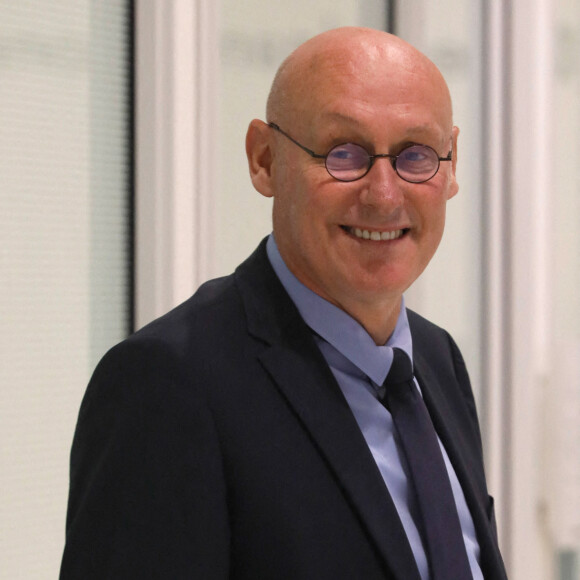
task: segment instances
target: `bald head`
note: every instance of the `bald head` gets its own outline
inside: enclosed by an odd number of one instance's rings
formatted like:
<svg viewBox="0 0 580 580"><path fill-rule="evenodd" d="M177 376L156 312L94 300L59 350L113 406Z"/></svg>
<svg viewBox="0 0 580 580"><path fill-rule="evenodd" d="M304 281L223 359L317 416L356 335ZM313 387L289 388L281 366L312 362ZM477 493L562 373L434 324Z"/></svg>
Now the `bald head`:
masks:
<svg viewBox="0 0 580 580"><path fill-rule="evenodd" d="M327 31L308 40L288 56L279 68L272 85L267 104L267 120L287 125L305 117L311 108L324 106L327 100L340 93L341 88L356 84L362 88L379 75L384 79L393 80L392 89L396 91L401 84L407 84L420 77L430 85L429 90L445 109L451 126L451 101L446 83L438 69L425 55L403 40L389 33L374 29L355 27L345 27Z"/></svg>

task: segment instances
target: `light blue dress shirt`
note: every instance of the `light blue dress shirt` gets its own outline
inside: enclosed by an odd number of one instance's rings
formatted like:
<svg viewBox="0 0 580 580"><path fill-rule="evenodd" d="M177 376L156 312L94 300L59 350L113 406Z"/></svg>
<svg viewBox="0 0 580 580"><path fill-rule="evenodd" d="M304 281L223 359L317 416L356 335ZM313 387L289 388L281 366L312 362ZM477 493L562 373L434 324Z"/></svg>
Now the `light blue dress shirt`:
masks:
<svg viewBox="0 0 580 580"><path fill-rule="evenodd" d="M393 346L405 351L412 361L412 339L403 300L394 332L384 346L377 346L369 334L356 320L303 285L285 265L272 234L267 243L268 257L278 277L307 324L314 331L314 338L336 379L355 417L393 500L404 528L423 580L429 580L428 565L424 546L415 521L418 516L416 500L409 490L408 470L390 414L378 399L382 394L383 384L393 360ZM450 478L458 511L467 552L474 580L484 580L479 564L479 545L477 541L473 522L457 477L444 448L439 441Z"/></svg>

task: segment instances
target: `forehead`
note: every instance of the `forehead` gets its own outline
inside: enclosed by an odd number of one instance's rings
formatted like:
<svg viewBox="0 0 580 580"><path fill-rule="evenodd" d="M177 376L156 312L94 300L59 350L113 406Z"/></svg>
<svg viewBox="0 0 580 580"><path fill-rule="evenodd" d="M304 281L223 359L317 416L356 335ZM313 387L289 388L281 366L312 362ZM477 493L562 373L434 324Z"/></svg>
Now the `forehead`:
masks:
<svg viewBox="0 0 580 580"><path fill-rule="evenodd" d="M343 94L334 100L326 99L317 105L313 100L309 105L310 109L301 118L306 122L300 133L309 135L310 143L316 143L319 148L327 148L333 143L350 141L359 143L372 149L388 151L392 148L410 142L427 144L437 149L445 147L450 138L452 126L450 118L441 113L441 109L427 100L423 102L405 100L398 103L384 99L374 101L366 96L364 100L354 99L349 95Z"/></svg>
<svg viewBox="0 0 580 580"><path fill-rule="evenodd" d="M404 132L409 138L435 132L449 135L452 125L451 103L447 87L438 70L428 60L406 55L394 55L376 50L360 50L346 53L319 55L311 61L301 76L301 82L296 85L294 108L299 115L293 122L304 123L313 130L320 125L357 130L366 127L387 129L391 131Z"/></svg>

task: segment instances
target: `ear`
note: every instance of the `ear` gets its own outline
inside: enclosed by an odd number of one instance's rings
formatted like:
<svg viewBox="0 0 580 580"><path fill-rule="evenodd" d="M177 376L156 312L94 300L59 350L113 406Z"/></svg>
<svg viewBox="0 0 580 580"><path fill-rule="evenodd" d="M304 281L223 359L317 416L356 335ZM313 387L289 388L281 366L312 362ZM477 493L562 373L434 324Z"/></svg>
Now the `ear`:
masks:
<svg viewBox="0 0 580 580"><path fill-rule="evenodd" d="M272 197L274 193L272 185L272 164L273 160L271 128L261 120L253 119L249 125L246 137L246 152L248 161L250 176L254 187L258 192L266 197Z"/></svg>
<svg viewBox="0 0 580 580"><path fill-rule="evenodd" d="M450 199L456 195L459 189L456 177L456 172L458 151L457 146L459 132L459 128L453 125L452 132L452 170L450 178L451 181L448 193L447 199Z"/></svg>

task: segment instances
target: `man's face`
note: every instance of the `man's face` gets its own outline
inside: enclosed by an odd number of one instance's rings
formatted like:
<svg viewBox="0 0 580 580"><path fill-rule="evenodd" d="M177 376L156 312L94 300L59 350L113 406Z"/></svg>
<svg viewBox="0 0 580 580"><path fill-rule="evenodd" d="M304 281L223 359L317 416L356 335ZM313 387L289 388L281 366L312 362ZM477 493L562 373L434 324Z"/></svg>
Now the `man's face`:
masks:
<svg viewBox="0 0 580 580"><path fill-rule="evenodd" d="M438 173L429 181L418 184L407 183L396 174L389 159L378 159L366 176L357 181L345 183L333 179L325 169L324 160L314 159L280 134L276 134L271 175L274 233L281 253L287 265L302 283L331 302L348 311L353 303L362 306L396 298L419 276L432 257L441 239L444 227L446 201L456 193L455 162L442 162ZM325 154L334 145L351 142L363 145L371 154L382 153L397 154L406 146L413 143L429 145L443 158L452 150L455 159L457 129L451 127L451 112L447 94L426 69L387 65L377 58L368 62L353 62L332 74L323 74L311 85L306 84L303 99L296 108L295 118L270 119L303 144L316 152Z"/></svg>

